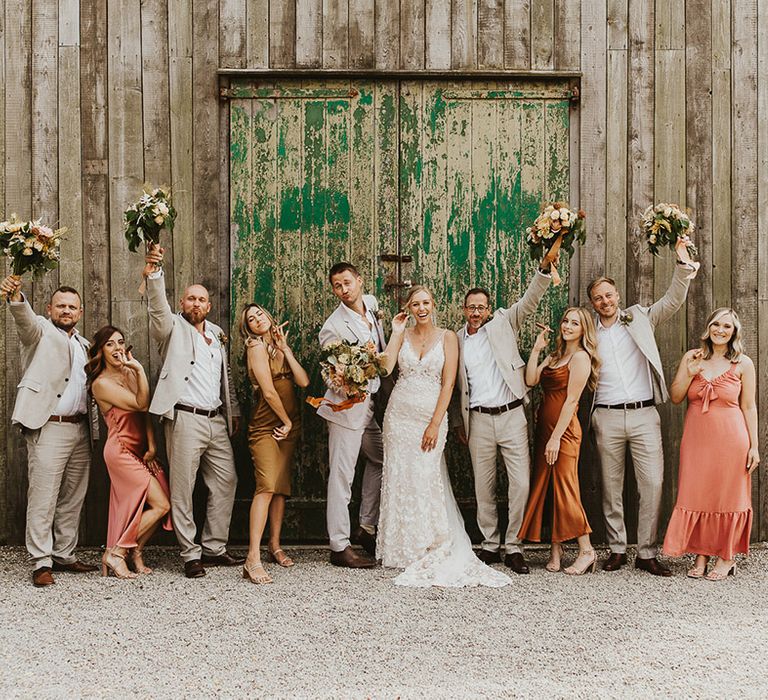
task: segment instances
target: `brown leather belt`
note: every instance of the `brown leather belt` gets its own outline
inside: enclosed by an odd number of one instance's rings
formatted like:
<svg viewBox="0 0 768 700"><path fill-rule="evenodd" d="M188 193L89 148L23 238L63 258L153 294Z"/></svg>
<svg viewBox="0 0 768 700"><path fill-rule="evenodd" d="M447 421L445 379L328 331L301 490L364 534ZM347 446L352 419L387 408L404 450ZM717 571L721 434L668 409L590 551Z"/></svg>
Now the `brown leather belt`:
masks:
<svg viewBox="0 0 768 700"><path fill-rule="evenodd" d="M518 399L505 405L494 407L485 407L481 406L473 407L469 410L491 415L498 415L523 405L523 399Z"/></svg>
<svg viewBox="0 0 768 700"><path fill-rule="evenodd" d="M48 422L63 423L70 423L74 424L79 423L86 419L87 414L74 414L76 415L67 416L51 415L48 420Z"/></svg>
<svg viewBox="0 0 768 700"><path fill-rule="evenodd" d="M607 405L609 404L595 404L595 408L617 409L624 410L632 410L641 408L654 406L654 399L647 399L649 400L635 402Z"/></svg>
<svg viewBox="0 0 768 700"><path fill-rule="evenodd" d="M213 410L201 409L192 407L181 404L176 404L174 408L181 411L192 413L196 415L204 416L208 418L212 418L218 416L221 412L221 408L211 409Z"/></svg>

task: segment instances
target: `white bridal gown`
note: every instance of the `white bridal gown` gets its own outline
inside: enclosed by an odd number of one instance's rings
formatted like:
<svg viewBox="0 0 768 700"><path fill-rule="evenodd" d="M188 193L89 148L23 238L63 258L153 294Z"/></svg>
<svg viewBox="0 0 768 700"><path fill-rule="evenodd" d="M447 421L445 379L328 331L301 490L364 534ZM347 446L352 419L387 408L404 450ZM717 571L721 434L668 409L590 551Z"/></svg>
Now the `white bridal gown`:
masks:
<svg viewBox="0 0 768 700"><path fill-rule="evenodd" d="M422 436L433 415L441 388L441 377L445 359L443 335L421 360L406 336L398 357L399 377L390 398L383 425L384 460L380 514L377 541L377 555L385 566L405 569L394 580L396 585L422 587L433 586L451 587L482 586L500 587L512 582L508 576L485 565L475 556L451 487L444 454L448 425L447 416L442 420L435 449L426 452L421 449Z"/></svg>

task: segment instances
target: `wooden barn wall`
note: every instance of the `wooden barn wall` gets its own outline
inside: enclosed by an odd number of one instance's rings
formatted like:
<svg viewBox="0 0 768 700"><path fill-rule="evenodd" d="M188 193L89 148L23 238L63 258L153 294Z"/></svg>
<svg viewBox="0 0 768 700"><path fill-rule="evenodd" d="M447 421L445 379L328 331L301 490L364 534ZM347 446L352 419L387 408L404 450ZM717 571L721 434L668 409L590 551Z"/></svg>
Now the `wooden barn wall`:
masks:
<svg viewBox="0 0 768 700"><path fill-rule="evenodd" d="M70 228L59 273L27 288L35 308L41 312L52 288L62 282L83 289L86 309L82 330L89 335L108 320L129 330L138 355L156 372L158 358L149 344L146 313L138 291L140 259L127 253L122 240L121 212L145 182L172 184L180 214L174 234L166 240L169 291L172 296L190 279L206 283L214 294L213 319L227 325L229 262L227 104L219 102L217 68L405 69L581 71L581 99L573 125L572 156L577 159L579 204L589 213L590 245L580 252L578 291L595 275L606 272L615 278L626 303L649 303L664 291L672 269L669 256L655 260L645 252L635 230L639 212L653 200L676 201L694 210L702 266L685 309L659 330L659 344L669 374L683 351L694 343L711 308L731 304L742 317L747 350L759 367L760 440L765 454L768 441L768 207L762 206L768 194L768 41L758 27L768 25L768 0L193 0L0 0L0 211L55 221ZM16 330L8 312L0 321L0 385L0 542L23 542L26 468L20 435L9 424L20 368ZM676 462L684 409L666 405L662 410L666 456L665 514L675 499ZM89 541L101 542L107 491L102 462L96 457L84 527ZM768 539L768 472L764 465L754 480L755 538ZM592 455L587 454L581 468L586 501L599 536L599 482Z"/></svg>

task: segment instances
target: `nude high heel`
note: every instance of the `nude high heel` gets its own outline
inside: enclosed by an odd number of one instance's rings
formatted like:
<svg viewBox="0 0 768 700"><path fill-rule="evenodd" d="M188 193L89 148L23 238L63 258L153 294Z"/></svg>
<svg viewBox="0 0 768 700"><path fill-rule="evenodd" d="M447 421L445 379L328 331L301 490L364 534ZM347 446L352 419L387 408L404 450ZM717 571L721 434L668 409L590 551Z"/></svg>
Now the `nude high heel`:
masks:
<svg viewBox="0 0 768 700"><path fill-rule="evenodd" d="M102 564L101 573L102 577L107 577L111 574L120 579L136 579L137 575L129 570L125 561L125 556L111 550L107 549L102 558ZM113 558L119 561L110 560Z"/></svg>
<svg viewBox="0 0 768 700"><path fill-rule="evenodd" d="M571 575L582 575L588 572L595 572L597 561L597 557L594 549L579 552L579 556L582 554L592 554L592 559L588 564L581 569L576 568L574 564L564 569L564 573Z"/></svg>

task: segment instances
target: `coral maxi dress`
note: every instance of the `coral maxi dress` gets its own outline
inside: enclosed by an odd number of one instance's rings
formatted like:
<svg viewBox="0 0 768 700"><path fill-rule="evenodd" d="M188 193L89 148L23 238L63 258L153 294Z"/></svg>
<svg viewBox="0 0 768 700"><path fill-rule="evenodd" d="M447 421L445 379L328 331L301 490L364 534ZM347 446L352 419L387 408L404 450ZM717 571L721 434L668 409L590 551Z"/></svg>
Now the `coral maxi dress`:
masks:
<svg viewBox="0 0 768 700"><path fill-rule="evenodd" d="M162 468L158 462L146 463L141 459L147 450L145 413L112 407L104 416L109 432L104 449L104 457L111 482L107 539L107 548L117 547L128 548L136 547L140 522L152 475L156 478L168 498L169 486ZM164 519L163 529L172 530L170 514Z"/></svg>
<svg viewBox="0 0 768 700"><path fill-rule="evenodd" d="M746 468L750 443L745 419L740 407L741 380L732 368L710 381L699 373L693 378L687 393L688 403L680 449L679 486L676 504L668 526L663 546L664 553L673 557L688 553L715 556L730 560L738 553L748 553L752 517L751 496L751 478Z"/></svg>

